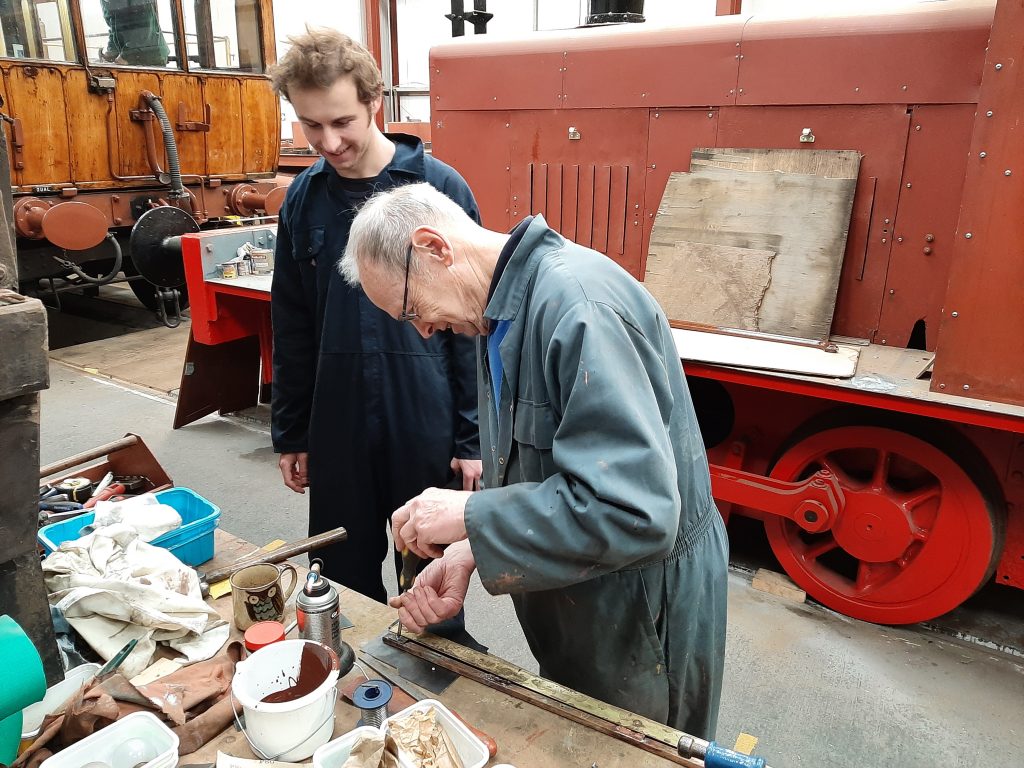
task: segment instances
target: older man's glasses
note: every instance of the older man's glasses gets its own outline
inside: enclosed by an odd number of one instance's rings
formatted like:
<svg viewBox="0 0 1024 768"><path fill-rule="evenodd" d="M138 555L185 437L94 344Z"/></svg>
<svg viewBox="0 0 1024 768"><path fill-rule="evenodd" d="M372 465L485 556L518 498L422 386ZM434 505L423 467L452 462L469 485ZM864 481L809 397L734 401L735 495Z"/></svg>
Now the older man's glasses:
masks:
<svg viewBox="0 0 1024 768"><path fill-rule="evenodd" d="M410 242L407 252L405 271L405 281L402 310L399 316L399 321L406 322L419 318L417 313L408 311L409 277L413 246Z"/></svg>

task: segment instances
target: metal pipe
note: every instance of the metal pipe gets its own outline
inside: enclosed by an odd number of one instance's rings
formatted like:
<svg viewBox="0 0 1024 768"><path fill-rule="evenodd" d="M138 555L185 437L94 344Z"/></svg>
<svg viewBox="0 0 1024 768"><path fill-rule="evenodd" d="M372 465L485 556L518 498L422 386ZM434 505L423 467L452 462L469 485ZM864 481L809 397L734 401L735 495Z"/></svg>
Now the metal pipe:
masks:
<svg viewBox="0 0 1024 768"><path fill-rule="evenodd" d="M117 138L111 130L111 119L113 114L114 104L114 97L111 92L107 97L108 101L107 120L106 128L107 132L108 154L108 163L110 172L113 179L119 181L150 181L152 180L161 181L159 176L121 176L115 171L116 165L115 159L112 153L118 143Z"/></svg>
<svg viewBox="0 0 1024 768"><path fill-rule="evenodd" d="M191 198L182 183L180 164L174 133L160 98L151 92L145 90L140 93L156 115L161 124L163 134L165 149L167 153L169 168L171 190L169 195L171 199Z"/></svg>
<svg viewBox="0 0 1024 768"><path fill-rule="evenodd" d="M73 272L85 283L97 286L110 284L120 271L122 266L123 256L123 252L119 243L113 234L108 232L106 236L113 246L115 254L114 265L108 274L99 278L91 276L86 273L80 268L78 264L68 260L54 257L57 262L63 267Z"/></svg>

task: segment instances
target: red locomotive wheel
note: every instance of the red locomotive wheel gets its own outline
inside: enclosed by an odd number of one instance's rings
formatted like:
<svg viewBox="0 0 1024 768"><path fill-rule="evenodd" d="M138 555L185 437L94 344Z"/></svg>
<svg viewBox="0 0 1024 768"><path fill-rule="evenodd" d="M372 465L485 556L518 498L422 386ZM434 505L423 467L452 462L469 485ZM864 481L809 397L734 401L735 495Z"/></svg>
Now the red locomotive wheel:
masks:
<svg viewBox="0 0 1024 768"><path fill-rule="evenodd" d="M841 426L818 431L792 445L777 461L770 475L788 481L802 480L822 468L836 475L845 493L845 507L831 531L809 535L792 522L776 516L766 520L765 527L773 552L792 579L812 597L835 611L866 621L888 624L908 624L927 620L948 612L972 595L991 575L997 540L995 520L989 500L959 463L930 442L907 432L875 426Z"/></svg>

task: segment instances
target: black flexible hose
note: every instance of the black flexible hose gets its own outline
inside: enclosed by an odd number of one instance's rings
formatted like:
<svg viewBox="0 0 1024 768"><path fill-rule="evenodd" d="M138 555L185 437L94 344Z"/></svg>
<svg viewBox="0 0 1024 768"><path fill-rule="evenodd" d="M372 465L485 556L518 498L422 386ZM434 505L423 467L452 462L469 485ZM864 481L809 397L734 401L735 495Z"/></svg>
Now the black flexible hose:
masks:
<svg viewBox="0 0 1024 768"><path fill-rule="evenodd" d="M182 184L180 161L175 137L170 123L162 104L160 97L145 90L143 94L161 125L165 148L168 159L171 191L169 197L173 199L189 198L189 194Z"/></svg>
<svg viewBox="0 0 1024 768"><path fill-rule="evenodd" d="M83 281L95 285L105 285L113 281L121 269L123 258L123 253L121 247L116 238L112 233L108 232L106 236L107 240L112 244L115 254L114 264L111 270L107 275L100 277L94 277L86 273L75 263L65 259L54 257L61 266L72 271Z"/></svg>

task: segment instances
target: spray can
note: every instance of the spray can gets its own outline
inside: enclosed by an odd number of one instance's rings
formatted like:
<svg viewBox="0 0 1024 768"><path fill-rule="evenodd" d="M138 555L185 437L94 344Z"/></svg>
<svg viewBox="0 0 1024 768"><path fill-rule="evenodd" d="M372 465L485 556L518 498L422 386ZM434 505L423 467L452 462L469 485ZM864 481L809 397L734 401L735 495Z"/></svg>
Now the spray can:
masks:
<svg viewBox="0 0 1024 768"><path fill-rule="evenodd" d="M340 675L344 676L350 670L354 661L354 654L351 648L341 640L339 595L336 589L320 573L323 565L322 561L315 559L312 563L303 588L296 600L296 618L301 638L322 643L335 651L341 663Z"/></svg>
<svg viewBox="0 0 1024 768"><path fill-rule="evenodd" d="M296 617L301 638L317 641L338 652L340 648L340 625L339 616L340 612L338 591L320 574L322 562L315 559L312 564L303 589L296 599Z"/></svg>

